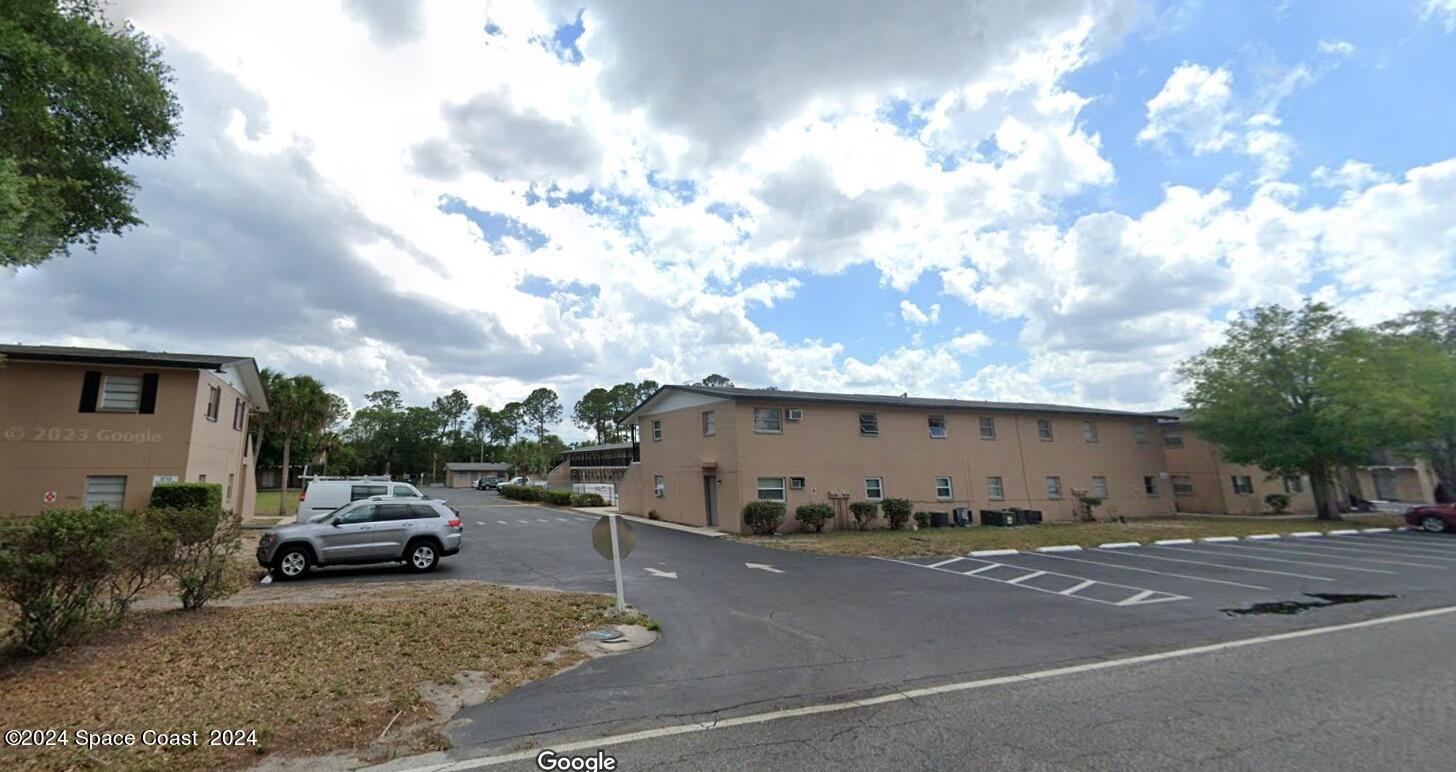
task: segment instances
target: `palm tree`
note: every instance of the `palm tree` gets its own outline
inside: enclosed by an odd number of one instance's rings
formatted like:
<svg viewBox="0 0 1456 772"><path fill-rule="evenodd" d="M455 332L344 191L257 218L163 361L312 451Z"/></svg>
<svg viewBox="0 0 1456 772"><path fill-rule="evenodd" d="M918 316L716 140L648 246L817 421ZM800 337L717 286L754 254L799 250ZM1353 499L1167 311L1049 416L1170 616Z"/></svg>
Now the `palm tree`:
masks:
<svg viewBox="0 0 1456 772"><path fill-rule="evenodd" d="M270 410L269 422L273 429L283 434L282 478L278 513L280 517L286 515L289 467L292 441L295 437L316 436L346 415L346 405L342 399L326 391L321 383L309 375L298 375L290 378L280 378L268 398Z"/></svg>

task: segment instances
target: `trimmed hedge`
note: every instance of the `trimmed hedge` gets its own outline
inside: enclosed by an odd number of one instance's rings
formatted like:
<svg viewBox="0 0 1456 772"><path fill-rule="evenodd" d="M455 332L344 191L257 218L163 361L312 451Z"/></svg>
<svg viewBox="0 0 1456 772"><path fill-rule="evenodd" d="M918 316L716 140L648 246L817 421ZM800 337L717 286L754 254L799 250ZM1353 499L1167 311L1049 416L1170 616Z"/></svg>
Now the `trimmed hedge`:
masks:
<svg viewBox="0 0 1456 772"><path fill-rule="evenodd" d="M871 501L856 501L850 503L849 507L854 517L858 530L868 530L870 525L877 516L880 503Z"/></svg>
<svg viewBox="0 0 1456 772"><path fill-rule="evenodd" d="M156 508L186 510L213 510L220 511L222 507L222 485L217 483L180 483L161 483L154 486L150 498L150 506Z"/></svg>
<svg viewBox="0 0 1456 772"><path fill-rule="evenodd" d="M787 508L783 502L755 500L745 505L742 510L742 518L744 523L754 533L760 535L770 535L774 533L782 522Z"/></svg>
<svg viewBox="0 0 1456 772"><path fill-rule="evenodd" d="M919 529L924 529L929 527L931 521L929 512L923 511L915 511L913 517Z"/></svg>
<svg viewBox="0 0 1456 772"><path fill-rule="evenodd" d="M815 502L802 505L796 508L795 517L806 528L812 528L816 533L821 532L826 522L834 516L834 510L829 504L821 502Z"/></svg>
<svg viewBox="0 0 1456 772"><path fill-rule="evenodd" d="M909 499L899 498L886 498L881 503L881 508L891 530L898 530L904 527L911 517L913 506Z"/></svg>
<svg viewBox="0 0 1456 772"><path fill-rule="evenodd" d="M570 506L572 502L572 492L568 490L545 490L544 501L549 504L559 506Z"/></svg>
<svg viewBox="0 0 1456 772"><path fill-rule="evenodd" d="M510 499L524 501L541 501L543 498L544 489L534 486L503 485L498 488L500 494L504 497Z"/></svg>
<svg viewBox="0 0 1456 772"><path fill-rule="evenodd" d="M570 505L576 507L600 507L607 506L607 501L600 495L596 493L575 493L571 495Z"/></svg>

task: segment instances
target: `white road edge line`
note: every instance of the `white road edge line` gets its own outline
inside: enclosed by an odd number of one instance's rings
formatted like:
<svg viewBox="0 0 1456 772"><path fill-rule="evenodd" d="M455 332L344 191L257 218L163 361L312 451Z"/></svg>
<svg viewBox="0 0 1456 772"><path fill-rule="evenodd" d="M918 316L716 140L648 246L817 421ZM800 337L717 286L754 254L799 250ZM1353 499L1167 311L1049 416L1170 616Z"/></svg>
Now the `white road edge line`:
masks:
<svg viewBox="0 0 1456 772"><path fill-rule="evenodd" d="M1080 545L1055 545L1053 546L1044 546L1036 548L1036 552L1043 552L1047 553L1079 551L1083 549Z"/></svg>
<svg viewBox="0 0 1456 772"><path fill-rule="evenodd" d="M968 553L968 557L987 557L1011 555L1018 554L1020 551L1013 549L990 549L988 550L979 550Z"/></svg>
<svg viewBox="0 0 1456 772"><path fill-rule="evenodd" d="M1456 605L1438 608L1330 626L1293 631L1250 638L1019 674L905 690L870 697L663 727L566 743L544 745L559 754L567 754L659 738L768 723L777 720L833 713L997 686L1043 680L1064 676L1228 651L1261 644L1299 639L1455 613ZM541 750L534 749L395 770L395 772L461 772L508 763L534 759Z"/></svg>

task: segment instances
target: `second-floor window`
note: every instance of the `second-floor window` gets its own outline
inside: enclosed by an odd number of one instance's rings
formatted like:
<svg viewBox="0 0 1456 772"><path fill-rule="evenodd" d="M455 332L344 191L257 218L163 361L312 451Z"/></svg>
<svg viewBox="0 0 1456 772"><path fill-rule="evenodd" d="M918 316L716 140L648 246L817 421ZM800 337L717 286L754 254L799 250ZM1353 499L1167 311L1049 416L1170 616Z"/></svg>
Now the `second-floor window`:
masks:
<svg viewBox="0 0 1456 772"><path fill-rule="evenodd" d="M859 413L859 428L861 436L878 436L879 432L878 421L878 417L876 413Z"/></svg>
<svg viewBox="0 0 1456 772"><path fill-rule="evenodd" d="M1097 424L1093 421L1088 420L1082 422L1084 441L1089 442L1098 442L1099 438Z"/></svg>
<svg viewBox="0 0 1456 772"><path fill-rule="evenodd" d="M930 415L928 418L929 436L932 438L946 438L948 434L945 415Z"/></svg>
<svg viewBox="0 0 1456 772"><path fill-rule="evenodd" d="M205 414L207 420L215 422L219 420L221 397L221 388L217 386L209 386L209 396Z"/></svg>
<svg viewBox="0 0 1456 772"><path fill-rule="evenodd" d="M1134 426L1132 429L1132 433L1136 444L1147 444L1148 440L1148 435L1147 428L1142 426Z"/></svg>
<svg viewBox="0 0 1456 772"><path fill-rule="evenodd" d="M755 433L782 433L782 412L780 408L754 408L753 413L754 429Z"/></svg>
<svg viewBox="0 0 1456 772"><path fill-rule="evenodd" d="M713 436L716 432L716 428L715 411L711 411L702 412L702 430L703 436Z"/></svg>
<svg viewBox="0 0 1456 772"><path fill-rule="evenodd" d="M102 379L98 409L103 412L116 412L135 413L140 411L143 377L131 375L105 375Z"/></svg>
<svg viewBox="0 0 1456 772"><path fill-rule="evenodd" d="M996 439L996 434L995 419L992 417L983 417L979 417L979 422L980 438L987 440L992 440Z"/></svg>
<svg viewBox="0 0 1456 772"><path fill-rule="evenodd" d="M1041 441L1051 441L1054 439L1050 419L1037 419L1037 428L1038 436Z"/></svg>
<svg viewBox="0 0 1456 772"><path fill-rule="evenodd" d="M653 442L662 440L662 425L661 420L653 420L651 424L652 432L652 438Z"/></svg>
<svg viewBox="0 0 1456 772"><path fill-rule="evenodd" d="M233 417L233 430L242 431L245 425L246 417L246 411L245 406L242 400L235 398L235 405Z"/></svg>
<svg viewBox="0 0 1456 772"><path fill-rule="evenodd" d="M1180 448L1184 447L1184 443L1182 435L1177 433L1164 432L1164 446L1170 448Z"/></svg>

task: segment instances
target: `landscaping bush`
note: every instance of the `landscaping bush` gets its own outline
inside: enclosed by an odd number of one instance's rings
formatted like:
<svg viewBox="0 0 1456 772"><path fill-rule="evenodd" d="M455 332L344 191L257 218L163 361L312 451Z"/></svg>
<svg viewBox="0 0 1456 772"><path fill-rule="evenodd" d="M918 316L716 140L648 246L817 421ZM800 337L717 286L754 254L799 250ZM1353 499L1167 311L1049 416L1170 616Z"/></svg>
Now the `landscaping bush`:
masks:
<svg viewBox="0 0 1456 772"><path fill-rule="evenodd" d="M1282 514L1286 512L1291 502L1291 498L1288 494L1278 493L1273 493L1265 496L1264 501L1273 514Z"/></svg>
<svg viewBox="0 0 1456 772"><path fill-rule="evenodd" d="M879 503L870 501L856 501L849 504L850 511L853 515L857 528L862 531L867 530L878 515Z"/></svg>
<svg viewBox="0 0 1456 772"><path fill-rule="evenodd" d="M544 490L536 486L504 485L506 486L500 486L499 491L503 497L514 500L529 501L541 501Z"/></svg>
<svg viewBox="0 0 1456 772"><path fill-rule="evenodd" d="M559 506L570 506L572 502L572 498L573 494L568 490L544 490L544 499L546 503Z"/></svg>
<svg viewBox="0 0 1456 772"><path fill-rule="evenodd" d="M241 524L238 516L217 510L194 509L190 510L158 510L158 519L175 543L173 558L166 573L177 582L177 596L186 610L201 609L208 601L229 596L238 589L228 576L228 565L240 542Z"/></svg>
<svg viewBox="0 0 1456 772"><path fill-rule="evenodd" d="M571 505L575 507L598 507L607 506L607 502L600 494L594 493L580 493L571 495Z"/></svg>
<svg viewBox="0 0 1456 772"><path fill-rule="evenodd" d="M756 500L750 502L743 507L742 516L744 524L748 526L753 533L760 535L770 535L775 532L783 520L786 510L785 504L781 502Z"/></svg>
<svg viewBox="0 0 1456 772"><path fill-rule="evenodd" d="M816 502L802 505L796 508L795 518L806 528L812 528L816 533L821 532L826 522L834 516L834 510L828 503Z"/></svg>
<svg viewBox="0 0 1456 772"><path fill-rule="evenodd" d="M930 516L928 512L922 511L915 511L913 517L919 529L929 528L930 522Z"/></svg>
<svg viewBox="0 0 1456 772"><path fill-rule="evenodd" d="M119 527L114 540L114 565L108 580L109 601L107 605L107 613L112 623L119 622L137 598L166 574L173 559L177 542L164 521L164 512L157 510L145 510L140 512L121 514Z"/></svg>
<svg viewBox="0 0 1456 772"><path fill-rule="evenodd" d="M20 647L29 653L46 654L78 637L97 615L114 562L114 544L122 524L120 513L103 508L91 510L69 509L44 511L29 521L13 521L0 530L0 594L17 608L12 631Z"/></svg>
<svg viewBox="0 0 1456 772"><path fill-rule="evenodd" d="M214 483L163 483L154 485L150 500L150 507L167 509L188 510L205 510L220 511L222 507L222 485Z"/></svg>
<svg viewBox="0 0 1456 772"><path fill-rule="evenodd" d="M909 521L912 511L912 504L908 499L900 498L886 498L881 503L881 507L891 530L899 530Z"/></svg>

